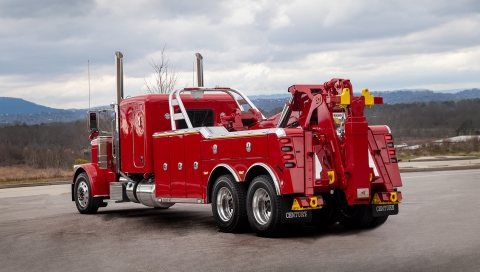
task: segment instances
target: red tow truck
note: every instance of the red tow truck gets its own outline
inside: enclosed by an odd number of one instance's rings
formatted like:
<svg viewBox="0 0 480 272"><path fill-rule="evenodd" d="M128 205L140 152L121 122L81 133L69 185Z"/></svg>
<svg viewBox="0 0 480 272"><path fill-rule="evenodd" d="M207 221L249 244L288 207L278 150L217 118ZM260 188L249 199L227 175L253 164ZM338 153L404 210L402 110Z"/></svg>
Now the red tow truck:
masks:
<svg viewBox="0 0 480 272"><path fill-rule="evenodd" d="M337 222L350 228L372 228L383 224L389 216L397 214L402 195L397 189L402 186L392 135L388 126L369 126L364 115L364 109L383 102L381 97L373 97L366 88L360 96L354 96L351 82L346 79L333 79L320 85L293 85L287 89L291 96L281 113L266 119L250 100L239 91L228 87L203 88L203 78L199 78L199 87L178 89L168 94L149 94L123 98L123 54L116 52L117 81L117 103L111 105L114 116L112 133L103 133L99 128L99 112L90 111L87 117L91 134L92 162L75 166L72 187L72 199L82 214L96 213L98 209L107 205L106 200L138 203L159 209L166 209L177 203L211 204L214 219L221 232L235 232L250 227L260 236L276 236L285 225L294 223L331 224ZM200 64L199 75L204 75Z"/></svg>

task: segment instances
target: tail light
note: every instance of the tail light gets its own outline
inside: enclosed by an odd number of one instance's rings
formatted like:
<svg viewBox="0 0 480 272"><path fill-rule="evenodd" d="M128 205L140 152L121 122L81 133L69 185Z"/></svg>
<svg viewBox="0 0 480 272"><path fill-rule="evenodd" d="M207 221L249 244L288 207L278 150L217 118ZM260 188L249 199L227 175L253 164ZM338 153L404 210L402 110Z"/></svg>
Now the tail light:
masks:
<svg viewBox="0 0 480 272"><path fill-rule="evenodd" d="M291 138L280 138L279 141L283 146L280 147L281 151L284 152L292 152L293 150L293 146L291 145L285 145L293 143ZM296 166L295 162L291 162L290 160L294 160L295 159L294 154L290 154L286 153L288 154L283 154L282 157L285 160L289 161L284 164L285 168L293 168Z"/></svg>
<svg viewBox="0 0 480 272"><path fill-rule="evenodd" d="M385 135L385 139L387 142L387 147L391 149L387 151L390 157L390 162L393 163L397 163L398 161L396 157L396 153L394 149L393 136L389 134L387 135Z"/></svg>

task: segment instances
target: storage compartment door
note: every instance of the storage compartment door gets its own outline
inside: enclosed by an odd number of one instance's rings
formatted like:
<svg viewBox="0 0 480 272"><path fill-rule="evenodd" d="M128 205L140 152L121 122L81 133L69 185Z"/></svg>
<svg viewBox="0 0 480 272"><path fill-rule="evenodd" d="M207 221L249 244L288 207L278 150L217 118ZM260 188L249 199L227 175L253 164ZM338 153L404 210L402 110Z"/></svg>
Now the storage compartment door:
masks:
<svg viewBox="0 0 480 272"><path fill-rule="evenodd" d="M156 197L171 197L170 179L171 165L169 164L170 156L169 157L170 152L169 141L168 137L159 137L157 138L153 138L154 154L154 169L156 188Z"/></svg>
<svg viewBox="0 0 480 272"><path fill-rule="evenodd" d="M185 169L187 167L185 163L185 150L184 135L177 135L175 136L169 136L170 161L171 171L171 191L172 197L182 198L186 197Z"/></svg>
<svg viewBox="0 0 480 272"><path fill-rule="evenodd" d="M187 192L187 198L204 198L202 192L204 192L201 179L201 168L200 142L201 134L186 134L184 139L185 145L185 168Z"/></svg>

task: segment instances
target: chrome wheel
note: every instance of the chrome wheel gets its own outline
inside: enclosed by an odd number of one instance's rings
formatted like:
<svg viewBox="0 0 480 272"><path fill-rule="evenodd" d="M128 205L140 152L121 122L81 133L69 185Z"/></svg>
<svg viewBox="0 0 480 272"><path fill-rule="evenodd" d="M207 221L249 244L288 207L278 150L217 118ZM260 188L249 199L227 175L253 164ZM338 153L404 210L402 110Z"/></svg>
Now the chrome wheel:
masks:
<svg viewBox="0 0 480 272"><path fill-rule="evenodd" d="M212 204L212 213L216 223L220 231L229 233L244 230L248 223L248 220L246 208L246 184L240 182L236 182L232 175L222 175L216 179L215 183L212 189L212 196L211 200Z"/></svg>
<svg viewBox="0 0 480 272"><path fill-rule="evenodd" d="M77 177L74 186L74 190L73 194L77 209L80 213L85 214L91 214L96 213L99 207L105 207L107 203L103 203L102 199L95 199L92 195L92 191L90 185L90 181L88 175L85 173L80 173Z"/></svg>
<svg viewBox="0 0 480 272"><path fill-rule="evenodd" d="M227 187L222 187L218 192L216 202L217 212L221 220L226 222L230 220L232 217L234 210L233 200L231 191L226 188Z"/></svg>
<svg viewBox="0 0 480 272"><path fill-rule="evenodd" d="M86 182L82 180L78 185L77 192L77 196L78 204L79 204L81 208L85 209L87 207L89 199L89 193L88 186Z"/></svg>
<svg viewBox="0 0 480 272"><path fill-rule="evenodd" d="M270 197L268 193L265 189L261 188L258 188L255 192L252 199L252 209L255 219L260 225L264 225L268 223L271 217L271 211L272 213L271 205L271 201Z"/></svg>

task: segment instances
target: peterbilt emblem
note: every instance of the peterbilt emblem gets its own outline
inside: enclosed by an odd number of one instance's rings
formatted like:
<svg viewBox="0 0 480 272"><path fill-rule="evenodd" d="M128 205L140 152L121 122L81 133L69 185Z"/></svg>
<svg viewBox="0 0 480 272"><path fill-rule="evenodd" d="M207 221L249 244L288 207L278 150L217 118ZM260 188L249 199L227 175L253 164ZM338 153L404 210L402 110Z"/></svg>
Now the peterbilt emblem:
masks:
<svg viewBox="0 0 480 272"><path fill-rule="evenodd" d="M218 148L216 144L215 144L212 146L213 154L217 154L218 150Z"/></svg>
<svg viewBox="0 0 480 272"><path fill-rule="evenodd" d="M251 144L252 143L248 142L246 144L246 150L247 152L251 152Z"/></svg>

